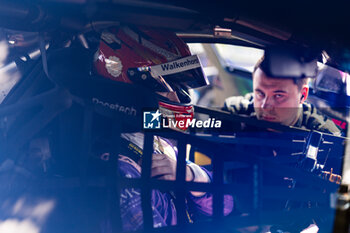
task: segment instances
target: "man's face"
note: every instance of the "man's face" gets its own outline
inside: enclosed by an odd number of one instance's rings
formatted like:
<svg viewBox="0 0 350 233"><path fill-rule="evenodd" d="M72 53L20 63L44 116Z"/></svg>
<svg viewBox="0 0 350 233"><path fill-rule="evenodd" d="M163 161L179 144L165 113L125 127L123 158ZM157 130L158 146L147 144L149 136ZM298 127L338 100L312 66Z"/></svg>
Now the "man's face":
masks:
<svg viewBox="0 0 350 233"><path fill-rule="evenodd" d="M267 77L265 73L259 68L258 68L253 76L254 104L254 108L257 114L257 119L273 122L280 123L284 125L294 125L298 118L301 104L306 99L307 95L307 87L303 87L300 91L299 89L292 79L281 79L271 78ZM305 96L302 98L303 94Z"/></svg>

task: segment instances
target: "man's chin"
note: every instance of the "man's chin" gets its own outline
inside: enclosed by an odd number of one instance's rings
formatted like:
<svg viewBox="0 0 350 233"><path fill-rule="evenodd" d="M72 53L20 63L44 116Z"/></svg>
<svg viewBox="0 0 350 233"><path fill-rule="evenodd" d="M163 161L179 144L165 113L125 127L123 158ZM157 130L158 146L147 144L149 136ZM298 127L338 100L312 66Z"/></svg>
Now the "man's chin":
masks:
<svg viewBox="0 0 350 233"><path fill-rule="evenodd" d="M293 124L289 124L285 122L281 122L278 118L276 118L270 117L272 118L266 117L261 117L257 119L269 122L274 123L275 123L287 126L291 125Z"/></svg>

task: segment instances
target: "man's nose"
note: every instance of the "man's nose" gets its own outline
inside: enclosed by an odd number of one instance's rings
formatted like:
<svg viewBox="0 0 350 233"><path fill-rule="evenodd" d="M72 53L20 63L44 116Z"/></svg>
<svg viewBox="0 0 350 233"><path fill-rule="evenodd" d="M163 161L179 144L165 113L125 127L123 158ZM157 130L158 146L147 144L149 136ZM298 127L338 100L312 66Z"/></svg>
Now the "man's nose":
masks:
<svg viewBox="0 0 350 233"><path fill-rule="evenodd" d="M262 102L261 108L264 109L269 109L273 107L273 102L272 98L268 97L265 97Z"/></svg>

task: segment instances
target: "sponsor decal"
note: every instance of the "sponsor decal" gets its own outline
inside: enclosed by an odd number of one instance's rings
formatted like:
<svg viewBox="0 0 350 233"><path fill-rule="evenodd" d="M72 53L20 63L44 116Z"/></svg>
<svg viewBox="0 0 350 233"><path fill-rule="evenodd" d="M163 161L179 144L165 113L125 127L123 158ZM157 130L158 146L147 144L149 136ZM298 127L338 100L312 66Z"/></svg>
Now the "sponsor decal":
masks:
<svg viewBox="0 0 350 233"><path fill-rule="evenodd" d="M101 39L103 39L106 43L111 44L115 43L120 44L121 44L121 41L119 39L118 40L114 34L108 31L103 31L103 33L101 35Z"/></svg>
<svg viewBox="0 0 350 233"><path fill-rule="evenodd" d="M92 100L93 103L96 104L101 105L110 109L113 110L121 112L127 115L134 116L136 116L137 112L135 108L134 107L119 105L118 103L114 103L114 104L102 101L97 98L93 97Z"/></svg>
<svg viewBox="0 0 350 233"><path fill-rule="evenodd" d="M194 56L190 56L180 59L170 62L150 67L151 69L152 74L157 75L168 75L176 73L182 72L193 69L200 68L201 66L199 59L197 55L192 55Z"/></svg>
<svg viewBox="0 0 350 233"><path fill-rule="evenodd" d="M121 73L123 67L122 64L121 60L117 57L115 56L111 56L107 59L106 57L105 62L105 67L108 73L114 77L118 77Z"/></svg>

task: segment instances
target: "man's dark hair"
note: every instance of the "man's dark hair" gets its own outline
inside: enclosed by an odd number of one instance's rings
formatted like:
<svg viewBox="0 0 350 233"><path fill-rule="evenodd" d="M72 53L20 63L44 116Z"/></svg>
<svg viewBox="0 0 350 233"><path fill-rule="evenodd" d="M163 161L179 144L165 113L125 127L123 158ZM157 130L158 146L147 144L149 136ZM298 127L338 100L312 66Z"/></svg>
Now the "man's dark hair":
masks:
<svg viewBox="0 0 350 233"><path fill-rule="evenodd" d="M266 73L267 65L264 58L266 57L262 56L255 65L252 74L252 78L254 75L254 74L259 67L266 75ZM305 77L307 78L291 78L293 81L295 83L300 91L302 87L308 83L308 79L310 78ZM270 78L274 78L276 77L272 77Z"/></svg>

